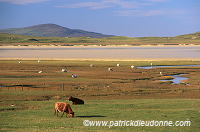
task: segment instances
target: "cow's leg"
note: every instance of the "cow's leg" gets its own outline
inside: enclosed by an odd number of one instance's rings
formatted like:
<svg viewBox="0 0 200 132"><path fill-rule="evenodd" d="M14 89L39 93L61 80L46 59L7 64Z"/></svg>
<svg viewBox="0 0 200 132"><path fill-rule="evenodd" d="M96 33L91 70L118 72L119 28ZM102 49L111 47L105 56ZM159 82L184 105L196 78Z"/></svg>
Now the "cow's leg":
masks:
<svg viewBox="0 0 200 132"><path fill-rule="evenodd" d="M61 119L63 117L64 113L64 111L62 111Z"/></svg>
<svg viewBox="0 0 200 132"><path fill-rule="evenodd" d="M55 110L55 113L58 118L58 110Z"/></svg>

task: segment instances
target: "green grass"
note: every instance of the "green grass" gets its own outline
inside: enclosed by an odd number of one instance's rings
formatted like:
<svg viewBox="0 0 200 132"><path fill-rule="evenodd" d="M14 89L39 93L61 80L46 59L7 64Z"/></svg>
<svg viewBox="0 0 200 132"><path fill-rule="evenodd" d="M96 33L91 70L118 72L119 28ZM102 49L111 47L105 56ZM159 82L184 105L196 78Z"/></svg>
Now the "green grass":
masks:
<svg viewBox="0 0 200 132"><path fill-rule="evenodd" d="M182 99L135 99L133 100L86 100L84 105L72 105L72 108L75 113L75 118L67 118L65 117L61 118L54 116L54 108L53 104L57 101L64 101L70 103L72 103L65 100L59 100L37 101L21 101L1 102L0 104L5 107L5 105L10 106L11 103L15 105L19 109L15 110L5 110L0 112L1 116L0 123L1 131L27 131L31 132L36 131L45 131L43 132L52 131L92 131L140 131L169 131L178 132L182 131L187 132L198 131L200 128L199 124L200 122L200 100ZM161 121L185 121L190 120L192 121L191 126L179 127L181 126L162 126L158 127L154 126L139 126L135 127L127 126L128 127L122 126L114 126L109 128L108 126L83 126L83 120L98 121L108 121L131 120L135 121L139 120L150 121L154 120Z"/></svg>
<svg viewBox="0 0 200 132"><path fill-rule="evenodd" d="M133 45L152 44L156 45L159 44L168 44L172 45L183 44L200 44L200 39L199 32L196 33L173 37L139 37L135 38L119 36L103 38L97 38L77 37L41 37L31 36L17 35L2 33L0 33L0 44L3 45L9 45L9 44L6 43L11 43L10 45L13 45L12 43L17 43L17 45L37 45L35 44L44 45L61 45L65 46L70 45L115 45ZM194 39L192 39L193 36L197 37Z"/></svg>

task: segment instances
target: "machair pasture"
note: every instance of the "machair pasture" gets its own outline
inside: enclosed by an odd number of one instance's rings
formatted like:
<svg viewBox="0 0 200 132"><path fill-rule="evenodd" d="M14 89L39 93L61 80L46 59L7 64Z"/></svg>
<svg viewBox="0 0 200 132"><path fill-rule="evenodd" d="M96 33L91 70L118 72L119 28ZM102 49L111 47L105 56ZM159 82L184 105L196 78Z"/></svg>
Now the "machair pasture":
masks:
<svg viewBox="0 0 200 132"><path fill-rule="evenodd" d="M156 61L152 62L148 61L60 61L40 60L40 63L36 60L1 60L0 71L1 84L0 95L0 112L1 116L0 121L1 131L62 131L178 131L197 131L200 129L199 125L200 121L199 115L200 107L200 96L199 81L200 67L178 67L145 69L131 68L131 65L138 66L147 66L152 63L155 65L179 65L200 64L198 61ZM138 120L150 121L155 120L162 121L191 121L191 126L140 126L136 127L126 126L112 126L114 127L101 126L87 127L83 125L83 120L100 121ZM61 102L72 103L67 99L71 96L78 97L85 101L85 105L71 105L72 109L75 113L75 118L61 118L54 116L54 103L58 101ZM159 79L163 79L165 75L178 74L183 72L188 79L180 84L171 84L171 82L160 82ZM78 78L71 78L72 73L78 75ZM108 71L108 68L113 68L113 71ZM66 69L67 73L61 70ZM115 64L120 64L119 68ZM93 67L89 66L93 63ZM162 75L159 74L162 70Z"/></svg>

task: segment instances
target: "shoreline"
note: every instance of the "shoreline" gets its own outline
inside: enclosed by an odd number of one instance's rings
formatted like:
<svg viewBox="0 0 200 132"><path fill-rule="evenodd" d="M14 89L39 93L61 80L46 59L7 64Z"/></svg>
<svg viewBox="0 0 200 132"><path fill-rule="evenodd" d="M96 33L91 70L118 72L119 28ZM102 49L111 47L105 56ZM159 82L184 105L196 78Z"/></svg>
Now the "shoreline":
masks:
<svg viewBox="0 0 200 132"><path fill-rule="evenodd" d="M17 60L15 61L21 60L25 60L23 61L29 60L27 61L31 60L29 61L34 60L32 61L36 60L40 60L53 61L200 61L200 58L138 58L126 59L110 58L105 58L107 59L99 58L0 58L1 61L8 60Z"/></svg>
<svg viewBox="0 0 200 132"><path fill-rule="evenodd" d="M123 47L200 47L200 45L192 44L187 44L171 45L163 45L165 44L152 45L148 44L150 45L104 45L106 46L102 45L75 45L71 46L51 45L42 45L38 46L34 45L26 45L28 46L20 45L16 45L18 46L11 45L13 46L9 45L8 46L6 45L0 46L0 48L78 48L76 47L83 48L93 48L91 47L99 48L103 48L110 47L108 48L116 47L120 47L118 48Z"/></svg>

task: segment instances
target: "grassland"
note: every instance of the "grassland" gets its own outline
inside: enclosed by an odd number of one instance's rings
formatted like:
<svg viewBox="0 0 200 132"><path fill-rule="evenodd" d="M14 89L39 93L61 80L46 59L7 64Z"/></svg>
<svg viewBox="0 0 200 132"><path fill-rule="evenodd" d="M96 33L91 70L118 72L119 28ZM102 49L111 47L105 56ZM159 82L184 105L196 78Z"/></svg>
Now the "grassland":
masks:
<svg viewBox="0 0 200 132"><path fill-rule="evenodd" d="M146 66L150 65L150 61L62 61L53 61L41 60L39 63L35 60L1 60L0 71L1 84L0 95L0 112L1 116L0 121L0 125L1 131L89 131L176 131L199 131L200 116L200 96L199 81L200 67L179 67L147 69L131 69L130 65L139 66ZM109 128L104 126L98 127L87 127L83 126L83 120L100 121L137 120L151 121L152 120L181 121L192 120L191 126L180 127L174 126L170 127L165 126L157 127L113 127ZM85 100L85 105L71 106L75 114L75 118L59 118L54 115L53 103L57 101L61 101L71 103L66 99L70 96L74 96ZM180 84L172 84L169 82L160 82L159 79L165 78L164 75L175 74L179 74L183 72L188 79ZM153 65L181 65L200 64L200 61L154 61ZM71 78L71 74L77 74L79 78ZM61 69L68 69L67 73L61 72ZM109 66L113 68L113 71L108 71ZM161 70L163 75L158 74ZM91 63L95 67L90 67ZM115 66L119 63L120 67ZM39 74L38 71L44 71ZM184 85L187 83L191 85Z"/></svg>
<svg viewBox="0 0 200 132"><path fill-rule="evenodd" d="M37 101L19 101L1 102L1 106L4 106L4 111L0 111L1 117L1 121L0 125L1 127L1 131L17 131L15 132L28 131L32 132L39 131L50 132L83 131L139 131L137 132L146 131L166 131L181 132L179 131L188 132L194 132L199 130L199 124L200 120L199 115L200 106L199 100L195 99L155 99L144 99L124 100L118 99L120 100L85 100L86 104L82 105L72 106L73 111L75 111L75 118L61 118L54 116L54 111L53 106L54 102L59 101L63 101L71 103L65 100L59 100ZM89 126L87 127L83 125L83 120L98 121L107 121L132 120L136 121L139 120L150 121L154 120L161 121L191 121L191 126L151 126L114 126L109 128L108 126ZM16 110L5 110L5 106L14 104L13 108ZM21 92L17 95L22 95L26 94L26 92ZM8 93L12 95L12 92Z"/></svg>
<svg viewBox="0 0 200 132"><path fill-rule="evenodd" d="M197 33L179 36L173 37L138 37L136 38L119 36L102 38L98 38L80 37L38 37L32 36L14 35L10 34L0 33L0 45L60 45L64 46L75 45L177 45L181 44L185 45L192 44L199 45L200 43L200 36L198 31Z"/></svg>

